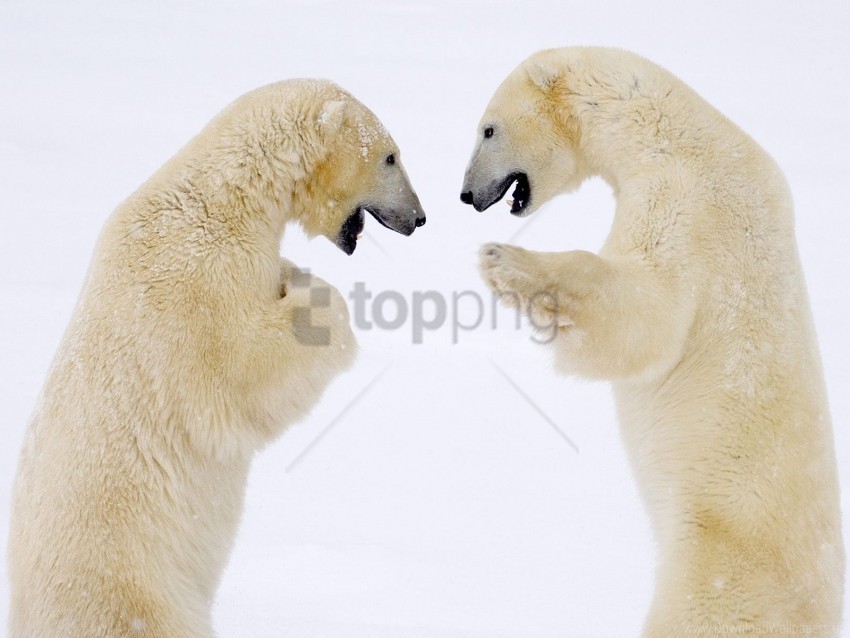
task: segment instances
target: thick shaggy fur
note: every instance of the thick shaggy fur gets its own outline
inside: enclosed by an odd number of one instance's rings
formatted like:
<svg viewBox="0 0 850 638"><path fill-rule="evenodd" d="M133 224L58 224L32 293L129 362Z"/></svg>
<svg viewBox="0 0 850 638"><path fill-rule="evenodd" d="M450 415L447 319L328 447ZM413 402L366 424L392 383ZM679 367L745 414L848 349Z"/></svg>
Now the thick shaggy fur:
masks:
<svg viewBox="0 0 850 638"><path fill-rule="evenodd" d="M616 50L571 48L537 53L518 67L498 89L481 121L481 134L467 173L463 200L488 205L503 177L525 171L530 182L530 212L554 195L575 188L589 175L601 175L614 189L618 203L611 233L598 255L588 252L538 253L496 243L482 247L482 276L495 291L524 306L537 320L559 325L553 345L558 370L590 378L612 380L624 439L660 548L656 595L644 629L645 636L668 637L742 631L774 636L787 635L790 627L815 627L819 635L832 635L840 622L844 564L835 455L820 360L794 235L793 204L785 181L775 163L754 141L671 74L639 56Z"/></svg>
<svg viewBox="0 0 850 638"><path fill-rule="evenodd" d="M330 381L353 362L356 348L344 299L332 286L279 259L279 243L287 221L336 240L345 221L365 196L374 197L389 169L378 158L399 150L373 114L348 94L327 81L298 80L267 86L236 100L114 212L102 233L79 304L54 362L26 437L15 490L9 553L12 593L11 638L112 637L198 638L212 636L210 605L236 532L251 455L313 407Z"/></svg>

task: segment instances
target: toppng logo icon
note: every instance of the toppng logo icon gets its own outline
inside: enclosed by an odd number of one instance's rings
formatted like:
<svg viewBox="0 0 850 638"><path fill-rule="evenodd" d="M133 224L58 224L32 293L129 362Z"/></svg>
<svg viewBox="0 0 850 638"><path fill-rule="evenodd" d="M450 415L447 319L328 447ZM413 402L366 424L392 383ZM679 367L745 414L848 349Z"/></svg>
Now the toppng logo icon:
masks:
<svg viewBox="0 0 850 638"><path fill-rule="evenodd" d="M312 308L328 308L331 304L331 288L326 285L312 285L313 280L308 270L294 272L289 284L293 288L310 288L309 306L300 306L295 308L293 316L293 333L299 344L313 346L328 346L331 342L330 326L312 325Z"/></svg>

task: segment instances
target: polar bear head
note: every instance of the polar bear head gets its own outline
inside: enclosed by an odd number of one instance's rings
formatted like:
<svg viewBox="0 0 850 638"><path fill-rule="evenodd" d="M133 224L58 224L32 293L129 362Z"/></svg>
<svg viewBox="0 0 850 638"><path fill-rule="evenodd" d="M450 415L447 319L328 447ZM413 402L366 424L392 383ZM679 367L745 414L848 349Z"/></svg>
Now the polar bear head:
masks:
<svg viewBox="0 0 850 638"><path fill-rule="evenodd" d="M224 181L233 185L242 198L254 202L251 208L267 211L274 227L280 229L289 221L299 223L310 237L324 235L349 255L353 253L364 224L365 211L370 213L383 225L407 236L425 223L425 215L403 167L398 147L376 116L348 92L328 80L298 79L267 85L242 96L215 119L200 142L213 145L200 154L209 156L217 171L224 172Z"/></svg>
<svg viewBox="0 0 850 638"><path fill-rule="evenodd" d="M532 56L513 71L496 90L479 124L477 141L466 171L460 199L481 212L503 198L512 185L516 184L510 203L512 214L520 216L528 215L554 196L577 188L587 175L579 148L579 134L577 120L570 114L563 96L564 88L560 80L564 73L551 53L547 51Z"/></svg>
<svg viewBox="0 0 850 638"><path fill-rule="evenodd" d="M365 223L365 212L370 213L381 225L408 236L425 223L425 214L403 166L398 146L376 116L360 102L335 85L328 83L323 88L325 97L320 108L311 113L317 128L315 162L307 182L308 207L300 206L300 222L309 235L325 235L347 254L353 253Z"/></svg>

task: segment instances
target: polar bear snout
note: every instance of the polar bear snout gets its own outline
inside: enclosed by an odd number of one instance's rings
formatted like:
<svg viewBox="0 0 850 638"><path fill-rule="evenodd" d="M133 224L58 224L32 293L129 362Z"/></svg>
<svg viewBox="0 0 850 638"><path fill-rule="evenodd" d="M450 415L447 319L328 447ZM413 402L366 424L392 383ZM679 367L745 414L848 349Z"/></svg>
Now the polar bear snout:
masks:
<svg viewBox="0 0 850 638"><path fill-rule="evenodd" d="M405 213L397 209L373 205L367 205L363 207L377 220L384 226L406 236L410 236L417 228L425 225L426 218L420 206L410 207Z"/></svg>
<svg viewBox="0 0 850 638"><path fill-rule="evenodd" d="M361 205L362 209L368 211L380 224L405 236L411 235L417 228L425 225L426 219L419 199L405 175L400 184L392 182L385 184L379 192L375 193Z"/></svg>
<svg viewBox="0 0 850 638"><path fill-rule="evenodd" d="M414 207L405 212L392 208L373 205L359 206L344 222L335 241L336 245L348 255L353 254L365 226L365 212L369 212L380 224L403 235L408 236L412 235L416 228L424 226L426 222L426 217L419 206Z"/></svg>
<svg viewBox="0 0 850 638"><path fill-rule="evenodd" d="M357 240L364 227L364 213L368 212L384 227L409 237L418 228L425 225L426 217L420 201L399 161L395 158L395 154L389 154L385 164L387 172L358 198L354 210L341 227L335 242L346 254L353 254Z"/></svg>
<svg viewBox="0 0 850 638"><path fill-rule="evenodd" d="M530 182L526 173L521 171L515 171L502 178L489 181L483 188L475 189L473 185L474 180L467 176L460 197L462 202L473 206L478 212L482 212L503 198L515 182L516 186L508 203L511 207L510 213L518 216L522 216L527 213L531 198Z"/></svg>

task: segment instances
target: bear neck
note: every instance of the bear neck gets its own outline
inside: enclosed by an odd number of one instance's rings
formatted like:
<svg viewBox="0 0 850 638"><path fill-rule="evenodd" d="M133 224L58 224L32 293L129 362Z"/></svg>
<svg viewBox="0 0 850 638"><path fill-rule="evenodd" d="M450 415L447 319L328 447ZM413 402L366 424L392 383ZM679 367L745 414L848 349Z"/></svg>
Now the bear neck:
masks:
<svg viewBox="0 0 850 638"><path fill-rule="evenodd" d="M649 131L635 125L649 114L632 104L615 103L603 104L594 100L580 115L580 144L581 152L590 175L599 175L617 191L625 187L642 173L650 172L654 166L663 164L670 159L667 143L661 131Z"/></svg>
<svg viewBox="0 0 850 638"><path fill-rule="evenodd" d="M216 149L207 156L207 160L201 167L201 178L205 195L210 201L233 211L239 211L244 217L243 223L254 226L260 232L273 234L279 242L287 223L297 217L297 211L293 210L293 195L299 188L299 177L303 177L303 170L275 161L270 149L264 149L256 144L247 143L226 150L223 157L220 149Z"/></svg>
<svg viewBox="0 0 850 638"><path fill-rule="evenodd" d="M281 96L262 90L246 96L219 115L195 140L194 148L188 154L200 175L206 198L245 215L244 223L254 225L263 233L273 232L278 245L287 222L302 221L304 213L299 194L305 192L305 185L316 164L317 133L309 123L315 119L305 112L311 103L297 92Z"/></svg>
<svg viewBox="0 0 850 638"><path fill-rule="evenodd" d="M619 69L594 63L593 55L582 59L582 68L576 62L571 66L573 73L564 77L558 91L567 117L576 119L579 132L579 149L590 175L599 175L618 190L647 173L722 142L722 137L727 127L725 118L706 104L689 88L676 78L659 67L642 62L637 71L626 73ZM689 126L681 125L686 120Z"/></svg>

